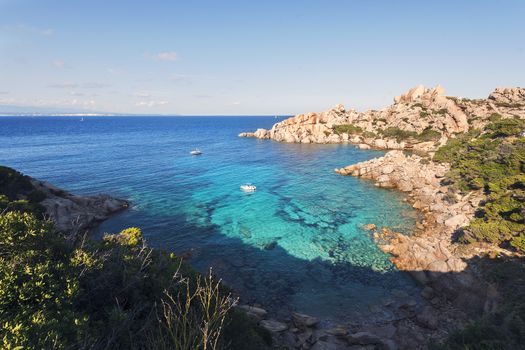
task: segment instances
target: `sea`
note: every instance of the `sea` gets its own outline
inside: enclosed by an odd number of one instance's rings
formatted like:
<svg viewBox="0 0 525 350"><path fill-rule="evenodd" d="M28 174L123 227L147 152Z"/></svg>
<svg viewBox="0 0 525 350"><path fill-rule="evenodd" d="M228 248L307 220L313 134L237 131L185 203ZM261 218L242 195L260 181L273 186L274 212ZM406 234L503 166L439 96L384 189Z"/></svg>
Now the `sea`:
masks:
<svg viewBox="0 0 525 350"><path fill-rule="evenodd" d="M108 194L131 201L131 208L102 223L91 235L97 240L105 233L115 233L127 227L140 227L149 246L168 250L185 257L198 270L205 273L211 268L213 274L230 286L241 302L264 307L277 317L296 311L340 323L389 317L383 306L399 296L417 298L420 289L407 274L398 271L376 245L370 232L362 227L371 223L407 234L413 230L417 216L400 192L378 188L370 181L338 175L333 169L384 155L381 151L358 149L350 144L296 144L237 137L240 132L270 127L283 118L267 117L193 117L101 117L20 117L0 117L0 163L79 195ZM252 183L258 188L252 193L241 192L240 185ZM198 157L189 153L196 147L203 152Z"/></svg>

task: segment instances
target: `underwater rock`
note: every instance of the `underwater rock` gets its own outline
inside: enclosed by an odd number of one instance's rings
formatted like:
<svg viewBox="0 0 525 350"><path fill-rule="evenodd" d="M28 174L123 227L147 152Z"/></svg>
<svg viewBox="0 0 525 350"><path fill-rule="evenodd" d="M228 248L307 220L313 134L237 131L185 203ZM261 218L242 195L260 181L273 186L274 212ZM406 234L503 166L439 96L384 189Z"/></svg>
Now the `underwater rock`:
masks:
<svg viewBox="0 0 525 350"><path fill-rule="evenodd" d="M363 225L363 229L367 231L372 231L376 229L377 228L375 224L371 223L369 224Z"/></svg>
<svg viewBox="0 0 525 350"><path fill-rule="evenodd" d="M320 321L317 318L304 314L294 312L293 314L292 312L292 318L294 323L298 328L313 327Z"/></svg>
<svg viewBox="0 0 525 350"><path fill-rule="evenodd" d="M245 311L248 316L250 316L255 319L260 320L264 319L267 315L267 311L261 308L253 306L245 305L239 305L235 308Z"/></svg>
<svg viewBox="0 0 525 350"><path fill-rule="evenodd" d="M276 333L282 332L288 329L288 327L285 323L274 320L262 320L260 323L261 326L271 332Z"/></svg>

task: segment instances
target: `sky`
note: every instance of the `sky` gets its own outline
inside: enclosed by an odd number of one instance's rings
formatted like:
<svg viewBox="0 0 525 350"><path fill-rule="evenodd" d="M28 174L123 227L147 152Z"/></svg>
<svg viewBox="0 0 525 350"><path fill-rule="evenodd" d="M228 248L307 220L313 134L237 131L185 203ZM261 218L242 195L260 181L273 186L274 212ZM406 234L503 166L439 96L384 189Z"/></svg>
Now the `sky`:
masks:
<svg viewBox="0 0 525 350"><path fill-rule="evenodd" d="M486 97L496 86L525 86L525 0L469 0L413 1L407 0L241 1L219 0L210 1L106 0L0 0L0 105L141 114L218 115L281 115L325 110L339 103L359 110L384 107L392 102L393 97L418 84L429 86L441 84L449 95L476 98Z"/></svg>

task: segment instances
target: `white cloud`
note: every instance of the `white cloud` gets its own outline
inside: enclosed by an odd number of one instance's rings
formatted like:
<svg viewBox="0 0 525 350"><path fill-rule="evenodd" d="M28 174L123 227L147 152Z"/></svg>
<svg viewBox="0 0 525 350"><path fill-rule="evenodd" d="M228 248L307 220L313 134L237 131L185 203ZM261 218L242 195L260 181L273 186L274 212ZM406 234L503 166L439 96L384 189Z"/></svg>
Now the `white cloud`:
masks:
<svg viewBox="0 0 525 350"><path fill-rule="evenodd" d="M138 97L145 98L149 98L153 96L149 93L144 91L138 91L140 92L135 92L133 95L133 96Z"/></svg>
<svg viewBox="0 0 525 350"><path fill-rule="evenodd" d="M50 36L54 34L54 30L50 28L45 28L47 29L40 29L39 32L41 35L46 36Z"/></svg>
<svg viewBox="0 0 525 350"><path fill-rule="evenodd" d="M90 82L82 84L82 88L103 88L111 86L110 84L98 82Z"/></svg>
<svg viewBox="0 0 525 350"><path fill-rule="evenodd" d="M139 101L141 102L137 102L136 105L138 107L154 107L168 104L168 101Z"/></svg>
<svg viewBox="0 0 525 350"><path fill-rule="evenodd" d="M66 82L62 83L57 83L49 85L47 86L52 88L67 89L73 89L77 88L88 89L97 89L109 87L111 86L110 84L99 82L88 82L80 84L76 83L69 82Z"/></svg>
<svg viewBox="0 0 525 350"><path fill-rule="evenodd" d="M0 98L0 104L9 105L16 104L16 100L12 98Z"/></svg>
<svg viewBox="0 0 525 350"><path fill-rule="evenodd" d="M69 107L92 108L96 105L96 101L91 99L92 100L70 99L15 99L11 98L7 99L0 98L0 104L9 105L25 106L34 107Z"/></svg>
<svg viewBox="0 0 525 350"><path fill-rule="evenodd" d="M53 67L60 69L67 68L68 68L68 65L64 62L66 61L60 60L53 60L51 63Z"/></svg>
<svg viewBox="0 0 525 350"><path fill-rule="evenodd" d="M170 77L169 80L175 83L183 85L191 85L193 80L194 76L181 74L175 74Z"/></svg>
<svg viewBox="0 0 525 350"><path fill-rule="evenodd" d="M63 82L65 83L57 83L48 85L48 87L53 88L65 89L70 88L78 88L80 84L68 82Z"/></svg>
<svg viewBox="0 0 525 350"><path fill-rule="evenodd" d="M178 56L176 52L161 52L163 53L158 53L155 57L157 60L162 61L176 61L178 58Z"/></svg>
<svg viewBox="0 0 525 350"><path fill-rule="evenodd" d="M7 31L11 31L25 33L36 34L42 36L50 36L54 34L54 29L50 28L41 28L28 25L24 24L19 24L15 25L8 25L1 27L1 29Z"/></svg>
<svg viewBox="0 0 525 350"><path fill-rule="evenodd" d="M241 104L241 102L237 101L233 102L232 101L232 105L236 106Z"/></svg>

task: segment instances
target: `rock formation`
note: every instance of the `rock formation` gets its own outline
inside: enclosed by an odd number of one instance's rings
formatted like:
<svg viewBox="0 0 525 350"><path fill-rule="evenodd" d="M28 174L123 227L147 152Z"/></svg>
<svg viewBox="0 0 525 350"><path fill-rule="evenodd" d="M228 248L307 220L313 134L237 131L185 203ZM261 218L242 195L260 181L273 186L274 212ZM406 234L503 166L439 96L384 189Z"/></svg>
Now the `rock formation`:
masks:
<svg viewBox="0 0 525 350"><path fill-rule="evenodd" d="M44 193L46 197L40 204L44 206L49 217L55 224L55 228L60 231L74 234L80 231L92 228L113 214L122 210L126 209L129 205L127 201L113 198L107 195L87 196L76 196L42 181L31 179L31 182L36 189Z"/></svg>
<svg viewBox="0 0 525 350"><path fill-rule="evenodd" d="M455 232L469 223L484 196L481 192L473 190L463 197L450 189L443 180L449 169L449 165L432 162L433 153L449 139L474 129L482 130L491 121L501 118L525 118L525 88L497 88L485 99L471 99L448 97L440 86L430 89L420 85L396 97L393 104L379 111L373 110L362 112L347 109L339 105L325 112L301 114L278 123L269 130L259 129L254 133L243 133L238 136L262 138L286 142L313 143L351 143L362 149L374 148L391 150L385 156L334 170L340 174L359 177L373 181L379 187L396 189L406 193L408 202L420 212L421 216L412 235L403 235L384 228L377 228L373 223L363 226L367 231L371 231L379 247L391 255L392 262L401 270L406 271L425 286L421 294L428 302L427 306L408 316L405 321L388 324L395 329L388 337L379 336L377 330L369 331L361 327L337 334L343 335L345 344L372 345L388 348L397 344L404 348L416 348L428 342L428 336L438 340L440 335L422 330L444 330L446 324L453 324L452 330L461 325L463 311L477 316L497 306L498 296L497 289L481 278L475 264L465 262L480 253L502 251L496 246L478 246L468 249L453 242ZM340 343L324 340L332 338L322 335L308 345L326 349L339 348ZM297 334L286 339L300 340L303 336ZM402 151L421 151L407 155ZM406 343L407 339L412 339L414 343Z"/></svg>
<svg viewBox="0 0 525 350"><path fill-rule="evenodd" d="M514 104L512 103L523 104L525 101L525 88L515 87L517 88L497 88L489 95L489 99L496 102Z"/></svg>
<svg viewBox="0 0 525 350"><path fill-rule="evenodd" d="M324 112L300 114L277 123L270 130L258 129L254 132L245 132L238 135L242 137L253 137L284 142L311 143L337 143L346 142L358 145L362 148L391 149L407 149L432 152L457 133L462 133L474 128L479 128L486 124L491 116L496 113L504 117L525 117L525 110L519 107L525 104L525 88L499 88L490 94L489 99L477 100L455 98L446 96L443 88L439 86L430 89L420 85L394 98L393 104L381 110L372 110L360 112L338 105ZM350 132L337 126L354 126ZM402 131L394 135L391 131Z"/></svg>
<svg viewBox="0 0 525 350"><path fill-rule="evenodd" d="M484 306L486 295L472 291L478 300L464 300L465 295L460 294L474 284L475 276L465 271L467 265L462 259L451 239L455 230L468 224L483 197L474 192L462 198L452 194L447 186L441 184L441 180L448 170L448 166L429 161L417 155L408 156L399 151L390 151L385 156L334 170L343 175L350 175L373 180L378 187L395 188L408 194L410 203L423 214L415 232L410 237L384 229L374 235L381 249L392 255L392 261L401 270L408 271L420 282L447 295L449 299L461 306L467 301L469 309L475 302L478 310Z"/></svg>

